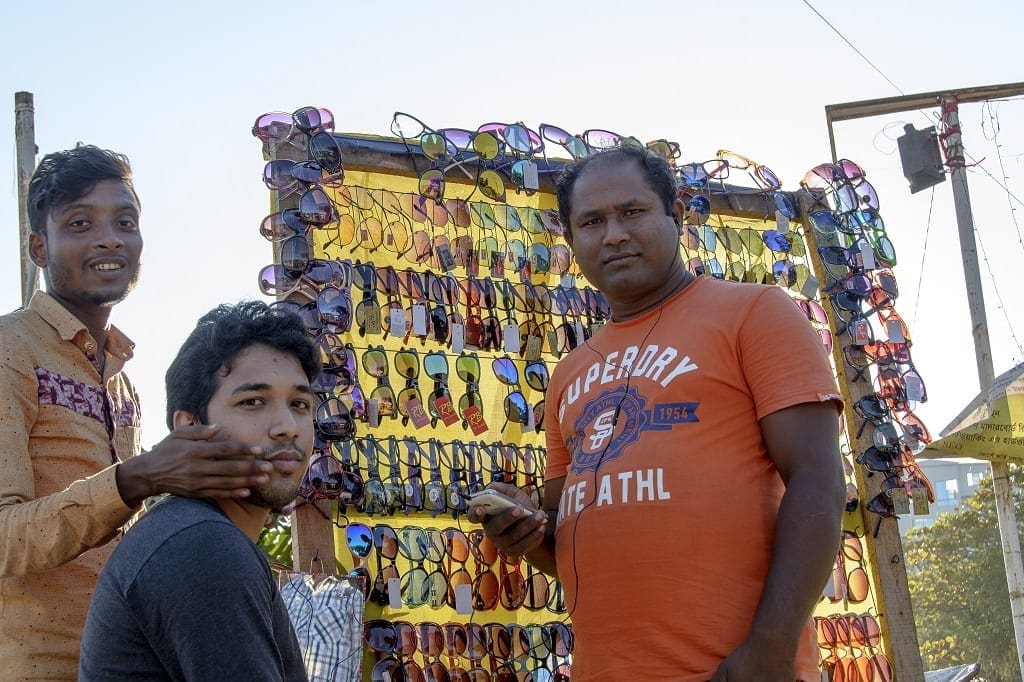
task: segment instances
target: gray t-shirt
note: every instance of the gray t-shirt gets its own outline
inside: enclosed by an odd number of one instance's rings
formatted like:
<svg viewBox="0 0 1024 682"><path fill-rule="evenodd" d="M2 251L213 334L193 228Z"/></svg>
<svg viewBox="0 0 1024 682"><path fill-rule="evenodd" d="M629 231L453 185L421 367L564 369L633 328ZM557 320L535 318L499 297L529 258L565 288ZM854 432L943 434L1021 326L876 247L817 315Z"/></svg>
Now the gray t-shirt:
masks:
<svg viewBox="0 0 1024 682"><path fill-rule="evenodd" d="M82 639L79 680L246 680L307 680L297 641L268 564L254 543L210 501L171 497L154 507L126 533L100 574L88 614Z"/></svg>

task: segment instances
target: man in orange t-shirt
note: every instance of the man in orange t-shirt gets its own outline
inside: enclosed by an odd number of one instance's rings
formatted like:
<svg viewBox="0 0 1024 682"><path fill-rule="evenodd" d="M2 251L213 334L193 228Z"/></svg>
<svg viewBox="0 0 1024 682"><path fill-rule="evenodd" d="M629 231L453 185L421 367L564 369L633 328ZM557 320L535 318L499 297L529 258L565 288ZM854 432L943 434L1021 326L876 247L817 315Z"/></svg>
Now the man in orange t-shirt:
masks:
<svg viewBox="0 0 1024 682"><path fill-rule="evenodd" d="M635 678L681 681L726 680L818 680L817 654L809 615L827 579L837 546L845 497L837 441L840 400L828 361L815 333L782 289L695 277L684 267L678 246L682 210L669 166L643 149L616 148L575 165L559 183L559 206L566 235L584 276L608 296L613 321L558 364L549 387L548 461L543 512L513 510L478 519L498 546L561 578L575 633L573 681ZM494 485L529 508L529 498L516 488Z"/></svg>

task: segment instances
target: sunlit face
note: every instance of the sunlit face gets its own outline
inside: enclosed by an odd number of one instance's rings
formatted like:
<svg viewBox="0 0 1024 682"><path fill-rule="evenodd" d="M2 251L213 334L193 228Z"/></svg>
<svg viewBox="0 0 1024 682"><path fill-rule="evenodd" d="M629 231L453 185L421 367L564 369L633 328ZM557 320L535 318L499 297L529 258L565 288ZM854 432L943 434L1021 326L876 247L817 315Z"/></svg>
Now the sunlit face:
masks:
<svg viewBox="0 0 1024 682"><path fill-rule="evenodd" d="M134 193L122 180L99 181L88 194L66 205L54 207L46 218L45 234L30 235L30 253L34 262L43 269L48 291L69 310L82 318L99 308L107 308L124 299L134 287L138 279L143 242L139 227L139 207Z"/></svg>
<svg viewBox="0 0 1024 682"><path fill-rule="evenodd" d="M297 497L313 446L313 397L308 380L298 360L293 356L261 344L254 344L241 351L231 362L231 372L218 374L216 388L207 407L207 423L221 425L218 440L235 440L261 447L264 452L259 456L275 465L268 483L252 490L247 503L277 512Z"/></svg>
<svg viewBox="0 0 1024 682"><path fill-rule="evenodd" d="M677 283L684 268L679 252L679 226L675 219L681 218L681 202L674 202L671 213L666 213L665 206L646 178L638 162L611 158L588 165L577 179L573 188L570 220L571 232L566 235L579 266L585 277L606 295L616 316L635 310L643 310L659 302Z"/></svg>

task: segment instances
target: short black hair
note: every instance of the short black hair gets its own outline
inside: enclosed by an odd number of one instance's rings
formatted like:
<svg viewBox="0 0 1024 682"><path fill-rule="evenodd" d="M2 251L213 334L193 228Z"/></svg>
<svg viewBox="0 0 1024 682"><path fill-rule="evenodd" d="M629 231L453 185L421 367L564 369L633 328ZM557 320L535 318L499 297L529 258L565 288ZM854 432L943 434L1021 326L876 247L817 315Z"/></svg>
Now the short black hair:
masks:
<svg viewBox="0 0 1024 682"><path fill-rule="evenodd" d="M319 376L322 367L316 346L307 334L305 325L297 314L272 307L261 301L244 301L234 305L223 304L204 315L182 346L166 373L167 419L168 428L173 429L173 415L178 409L194 415L205 424L208 404L217 387L216 375L220 372L230 371L232 362L239 353L252 345L261 344L295 357L311 383Z"/></svg>
<svg viewBox="0 0 1024 682"><path fill-rule="evenodd" d="M672 215L673 205L678 196L678 185L674 171L666 160L643 147L632 144L623 144L591 155L567 167L556 182L556 193L560 220L565 230L571 233L570 218L572 207L572 193L576 182L588 166L596 162L601 163L623 160L633 160L638 164L650 186L660 198L668 215Z"/></svg>
<svg viewBox="0 0 1024 682"><path fill-rule="evenodd" d="M128 158L121 154L94 146L78 144L75 148L48 154L38 164L29 183L27 202L28 215L32 232L44 235L47 218L53 209L66 205L87 195L102 180L120 180L129 188L137 204L141 206L133 185L131 168Z"/></svg>

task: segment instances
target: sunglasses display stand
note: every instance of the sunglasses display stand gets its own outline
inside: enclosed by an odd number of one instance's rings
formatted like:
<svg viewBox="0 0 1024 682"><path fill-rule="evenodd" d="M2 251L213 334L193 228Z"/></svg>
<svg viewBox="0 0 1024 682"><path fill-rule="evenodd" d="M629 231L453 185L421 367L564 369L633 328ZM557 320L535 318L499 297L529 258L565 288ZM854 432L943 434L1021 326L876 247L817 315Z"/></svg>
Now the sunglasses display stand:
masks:
<svg viewBox="0 0 1024 682"><path fill-rule="evenodd" d="M560 584L500 554L464 516L485 484L498 480L519 485L539 503L542 495L544 394L553 363L601 327L610 312L600 293L587 286L562 238L553 195L553 176L570 161L548 157L545 142L577 159L607 139L629 144L640 142L602 130L580 138L545 123L541 135L520 124L486 124L475 131L431 128L409 114L396 114L391 137L338 134L329 111L308 106L292 114L266 114L253 127L269 163L263 176L273 199L260 233L274 245L274 263L260 273L260 289L302 316L320 345L326 372L318 387L317 449L324 462L314 468L291 526L294 559L300 566L315 554L336 557L336 570L364 578L367 598L362 679L567 680L571 672L572 633ZM877 197L853 162L812 168L799 192L785 192L772 170L724 149L710 162L676 164L687 213L679 244L688 268L697 274L784 287L795 298L831 354L847 407L843 447L849 492L843 539L832 577L815 612L822 665L833 679L887 679L921 668L903 563L876 559L902 556L896 524L881 519L927 503L927 481L913 465L911 438L928 437L909 404L923 397L904 352L910 335L893 308L894 282L880 267L895 264L895 254L877 213ZM884 454L871 460L877 468L892 460L892 476L878 475L854 460L871 445ZM676 161L680 146L660 139L648 147ZM859 402L874 393L883 403Z"/></svg>

